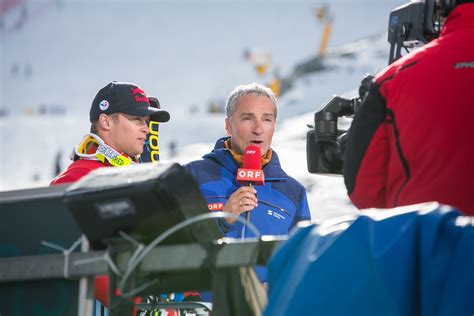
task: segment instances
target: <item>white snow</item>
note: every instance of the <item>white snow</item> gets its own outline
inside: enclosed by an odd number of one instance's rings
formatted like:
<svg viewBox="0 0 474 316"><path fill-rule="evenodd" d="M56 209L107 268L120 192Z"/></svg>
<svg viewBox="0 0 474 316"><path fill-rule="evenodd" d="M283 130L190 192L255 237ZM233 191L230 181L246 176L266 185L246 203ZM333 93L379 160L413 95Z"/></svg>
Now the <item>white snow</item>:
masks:
<svg viewBox="0 0 474 316"><path fill-rule="evenodd" d="M63 169L69 164L67 157L73 147L89 129L88 114L90 104L97 90L111 80L131 81L139 84L148 94L157 96L162 106L172 114L171 122L160 125L160 143L162 159L185 163L199 158L213 147L215 140L224 134L224 114L211 114L207 111L210 101L224 102L227 95L236 85L254 81L266 83L270 76L259 77L243 56L244 49L271 52L273 62L284 77L295 65L313 56L317 50L322 26L314 19L313 10L323 2L279 0L265 1L190 1L48 1L32 0L28 2L29 15L20 28L14 28L19 11L0 17L4 23L0 30L0 110L9 114L0 118L1 161L0 166L0 190L10 190L48 185L53 176L55 155L60 151ZM353 57L332 57L325 60L332 70L312 74L299 79L291 90L280 99L278 127L273 146L279 155L284 169L307 188L313 219L319 220L355 211L348 200L342 178L309 174L306 168L306 124L313 124L313 113L334 94L354 94L363 76L381 69L388 63L388 46L385 35L390 10L404 2L391 0L333 0L329 4L335 18L329 47L334 48L375 34L379 36ZM177 142L178 155L170 158L169 145L171 141ZM51 114L38 115L41 109Z"/></svg>

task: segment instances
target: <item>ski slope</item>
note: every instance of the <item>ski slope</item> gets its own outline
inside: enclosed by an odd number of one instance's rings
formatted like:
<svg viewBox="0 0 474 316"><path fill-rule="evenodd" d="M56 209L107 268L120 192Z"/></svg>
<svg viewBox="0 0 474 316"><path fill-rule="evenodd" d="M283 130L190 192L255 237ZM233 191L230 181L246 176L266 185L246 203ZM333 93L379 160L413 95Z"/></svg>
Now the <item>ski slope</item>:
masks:
<svg viewBox="0 0 474 316"><path fill-rule="evenodd" d="M235 85L254 81L266 83L270 76L259 76L242 56L246 49L270 51L273 65L285 76L296 64L313 56L318 48L322 26L314 17L314 8L323 3L308 1L273 0L269 1L144 1L26 1L30 13L19 28L14 28L17 13L13 12L3 20L0 39L1 54L0 103L4 115L0 116L1 161L0 166L0 190L10 190L47 185L54 175L55 158L60 154L61 167L67 167L70 150L89 129L88 114L90 104L97 90L111 80L131 81L139 84L148 94L157 96L162 106L171 113L171 121L160 126L161 159L186 163L209 151L217 138L224 135L224 117L222 113L208 113L210 101L223 102ZM305 136L315 111L332 95L353 91L366 73L373 73L388 64L388 46L385 37L389 12L404 1L351 0L334 0L329 4L334 20L330 48L375 35L368 46L351 57L331 57L326 60L330 70L298 78L291 90L280 98L278 125L273 148L278 152L285 170L306 186L314 220L318 220L355 211L347 199L342 178L308 174L306 167ZM176 156L171 157L169 147L172 141L178 146Z"/></svg>

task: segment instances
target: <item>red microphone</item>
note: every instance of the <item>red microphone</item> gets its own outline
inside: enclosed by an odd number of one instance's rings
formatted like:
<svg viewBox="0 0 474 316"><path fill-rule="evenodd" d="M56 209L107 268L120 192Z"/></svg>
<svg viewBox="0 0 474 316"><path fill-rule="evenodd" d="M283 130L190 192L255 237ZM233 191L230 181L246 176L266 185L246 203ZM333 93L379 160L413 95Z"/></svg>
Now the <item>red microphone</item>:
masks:
<svg viewBox="0 0 474 316"><path fill-rule="evenodd" d="M239 184L251 186L257 185L261 186L264 185L264 174L261 167L261 156L260 147L252 145L246 148L243 155L243 166L237 170L237 180Z"/></svg>
<svg viewBox="0 0 474 316"><path fill-rule="evenodd" d="M243 155L243 166L237 170L237 181L242 185L252 187L255 185L259 185L260 186L264 185L264 174L261 168L261 156L260 147L252 145L246 148ZM242 233L241 237L245 239L246 233L246 225L243 225L242 229ZM249 222L250 220L250 212L246 212L246 221Z"/></svg>

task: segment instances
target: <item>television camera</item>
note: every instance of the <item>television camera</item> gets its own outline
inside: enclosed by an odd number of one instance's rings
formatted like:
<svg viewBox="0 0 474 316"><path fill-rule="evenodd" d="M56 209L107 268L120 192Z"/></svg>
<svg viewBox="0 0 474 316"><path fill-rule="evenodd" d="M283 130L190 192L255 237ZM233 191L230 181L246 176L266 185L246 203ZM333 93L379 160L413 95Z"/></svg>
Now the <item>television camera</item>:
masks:
<svg viewBox="0 0 474 316"><path fill-rule="evenodd" d="M346 131L338 129L338 118L343 116L350 117L354 116L370 88L374 76L368 75L360 81L359 96L350 99L335 95L314 115L314 124L308 132L306 138L307 166L309 173L336 174L342 174L345 147ZM405 48L408 53L410 48L414 48L424 44L435 38L439 35L444 19L455 6L455 0L422 0L418 1L412 1L391 11L389 19L388 32L388 40L390 44L389 65L402 56L401 49Z"/></svg>

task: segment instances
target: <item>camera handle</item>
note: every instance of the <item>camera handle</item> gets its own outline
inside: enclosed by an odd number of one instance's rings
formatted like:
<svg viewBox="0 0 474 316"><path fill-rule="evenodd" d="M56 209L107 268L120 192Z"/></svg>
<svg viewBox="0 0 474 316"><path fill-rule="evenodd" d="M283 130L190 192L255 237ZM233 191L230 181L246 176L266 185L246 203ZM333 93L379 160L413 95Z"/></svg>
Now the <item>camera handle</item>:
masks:
<svg viewBox="0 0 474 316"><path fill-rule="evenodd" d="M307 165L309 173L342 174L343 154L338 138L345 132L338 129L338 117L343 116L348 116L353 114L358 105L358 98L350 99L346 99L339 96L334 96L320 111L316 112L314 118L315 124L314 128L307 133Z"/></svg>
<svg viewBox="0 0 474 316"><path fill-rule="evenodd" d="M307 134L307 142L306 146L307 152L307 168L310 173L337 174L341 174L343 165L345 144L345 136L346 130L338 130L338 118L342 116L352 116L357 110L370 88L373 76L367 75L362 79L359 89L359 97L349 99L335 95L325 104L321 110L315 113L314 120L315 124Z"/></svg>

